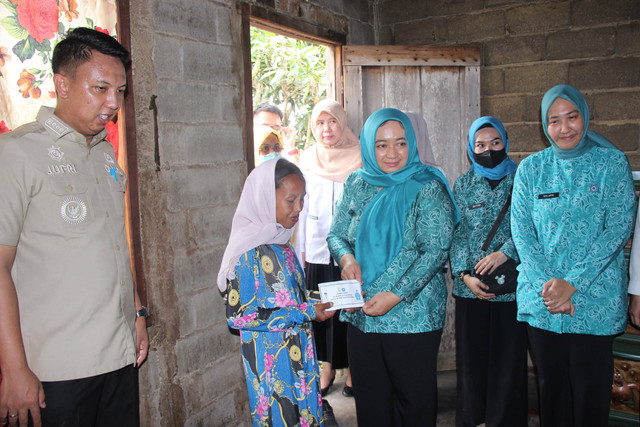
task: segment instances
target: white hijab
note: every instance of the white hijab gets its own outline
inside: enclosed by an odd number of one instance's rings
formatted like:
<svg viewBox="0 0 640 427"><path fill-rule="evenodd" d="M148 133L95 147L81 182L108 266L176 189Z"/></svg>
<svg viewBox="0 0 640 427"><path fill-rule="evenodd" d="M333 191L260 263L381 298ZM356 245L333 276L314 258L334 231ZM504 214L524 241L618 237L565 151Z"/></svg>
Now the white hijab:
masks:
<svg viewBox="0 0 640 427"><path fill-rule="evenodd" d="M293 233L294 229L287 229L276 222L275 167L279 159L272 159L263 163L252 171L246 179L233 220L228 244L225 250L218 275L217 282L220 292L225 292L227 287L227 280L233 278L235 267L241 255L252 249L265 244L286 244Z"/></svg>

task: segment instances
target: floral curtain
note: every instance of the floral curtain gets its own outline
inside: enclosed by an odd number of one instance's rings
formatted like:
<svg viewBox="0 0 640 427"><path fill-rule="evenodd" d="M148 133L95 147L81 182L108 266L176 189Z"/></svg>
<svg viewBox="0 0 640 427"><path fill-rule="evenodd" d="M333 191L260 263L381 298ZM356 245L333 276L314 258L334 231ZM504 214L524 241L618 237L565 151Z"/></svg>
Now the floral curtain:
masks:
<svg viewBox="0 0 640 427"><path fill-rule="evenodd" d="M69 29L81 26L88 27L116 36L117 22L117 9L116 0L0 0L0 133L6 132L34 120L41 105L55 106L55 92L51 67L51 58L54 47Z"/></svg>

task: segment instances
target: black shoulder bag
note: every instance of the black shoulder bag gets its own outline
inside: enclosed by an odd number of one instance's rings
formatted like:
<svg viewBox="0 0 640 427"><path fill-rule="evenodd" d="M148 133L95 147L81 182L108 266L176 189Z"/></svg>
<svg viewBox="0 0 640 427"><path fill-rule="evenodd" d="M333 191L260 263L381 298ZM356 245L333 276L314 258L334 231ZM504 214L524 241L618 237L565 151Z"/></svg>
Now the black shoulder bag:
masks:
<svg viewBox="0 0 640 427"><path fill-rule="evenodd" d="M513 259L507 257L507 261L496 268L491 274L478 275L476 276L490 288L485 292L499 295L515 292L517 285L518 272L516 268L517 264ZM509 207L511 200L511 194L509 194L506 202L493 225L482 247L482 251L487 251Z"/></svg>

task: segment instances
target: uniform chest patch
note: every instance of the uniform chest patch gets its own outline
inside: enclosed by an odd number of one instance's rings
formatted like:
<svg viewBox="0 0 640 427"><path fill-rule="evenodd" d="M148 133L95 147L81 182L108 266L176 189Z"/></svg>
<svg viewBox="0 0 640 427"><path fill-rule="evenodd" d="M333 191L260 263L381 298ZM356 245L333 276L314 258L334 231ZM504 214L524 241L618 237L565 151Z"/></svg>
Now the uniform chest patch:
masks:
<svg viewBox="0 0 640 427"><path fill-rule="evenodd" d="M52 159L58 162L61 162L64 156L64 152L60 149L62 148L53 145L48 149L48 153L51 158Z"/></svg>
<svg viewBox="0 0 640 427"><path fill-rule="evenodd" d="M64 221L70 224L76 225L81 223L85 221L87 217L87 206L85 202L80 198L75 196L71 196L64 200L61 206L61 216Z"/></svg>

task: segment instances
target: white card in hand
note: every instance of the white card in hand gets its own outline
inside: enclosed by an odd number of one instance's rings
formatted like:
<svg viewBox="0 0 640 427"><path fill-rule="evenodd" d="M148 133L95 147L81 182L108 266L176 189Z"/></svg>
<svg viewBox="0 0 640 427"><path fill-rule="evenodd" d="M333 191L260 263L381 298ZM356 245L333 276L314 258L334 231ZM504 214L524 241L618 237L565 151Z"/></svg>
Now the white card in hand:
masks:
<svg viewBox="0 0 640 427"><path fill-rule="evenodd" d="M359 281L355 280L341 280L343 281L326 282L318 284L320 294L322 303L333 302L333 306L327 310L332 310L361 307L365 304L361 293L361 285Z"/></svg>

